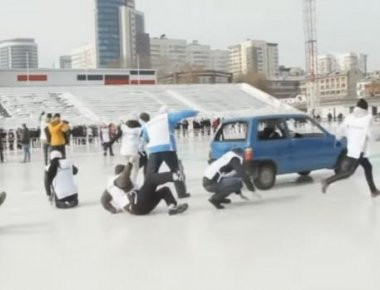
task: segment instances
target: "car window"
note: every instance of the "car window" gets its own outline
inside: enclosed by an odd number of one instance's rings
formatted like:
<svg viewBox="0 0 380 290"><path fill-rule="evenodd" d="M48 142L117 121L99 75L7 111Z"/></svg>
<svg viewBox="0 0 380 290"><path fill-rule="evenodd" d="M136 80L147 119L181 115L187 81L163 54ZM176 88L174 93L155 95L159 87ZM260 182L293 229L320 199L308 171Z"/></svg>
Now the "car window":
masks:
<svg viewBox="0 0 380 290"><path fill-rule="evenodd" d="M325 134L316 123L314 123L311 119L307 118L289 118L286 120L286 124L291 138L301 138L320 137L325 135Z"/></svg>
<svg viewBox="0 0 380 290"><path fill-rule="evenodd" d="M248 123L239 121L240 122L233 122L227 123L223 125L222 126L217 133L215 139L215 141L244 141L247 139L248 129Z"/></svg>
<svg viewBox="0 0 380 290"><path fill-rule="evenodd" d="M263 120L259 121L258 126L257 135L258 133L258 140L263 141L273 140L277 140L286 138L286 132L284 122L280 119L269 119L267 120Z"/></svg>

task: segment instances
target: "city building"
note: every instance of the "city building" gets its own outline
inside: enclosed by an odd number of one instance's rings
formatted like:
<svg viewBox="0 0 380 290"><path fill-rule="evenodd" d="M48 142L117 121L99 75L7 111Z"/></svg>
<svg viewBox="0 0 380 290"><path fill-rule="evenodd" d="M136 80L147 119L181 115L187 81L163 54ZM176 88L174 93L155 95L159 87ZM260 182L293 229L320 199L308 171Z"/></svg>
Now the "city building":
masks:
<svg viewBox="0 0 380 290"><path fill-rule="evenodd" d="M120 31L121 35L120 39L121 45L121 54L120 58L122 62L122 67L129 68L151 68L150 49L150 37L145 31L145 26L144 13L128 6L122 6L119 8L120 12Z"/></svg>
<svg viewBox="0 0 380 290"><path fill-rule="evenodd" d="M329 74L335 72L358 71L365 73L367 73L367 55L360 53L349 52L351 53L331 54L320 55L318 58L318 71L320 75Z"/></svg>
<svg viewBox="0 0 380 290"><path fill-rule="evenodd" d="M72 50L70 54L71 64L71 68L74 69L94 69L97 67L96 62L96 49L94 44L93 43L89 43L82 46Z"/></svg>
<svg viewBox="0 0 380 290"><path fill-rule="evenodd" d="M251 73L259 73L264 75L268 78L274 77L278 74L279 66L279 59L278 44L274 43L269 43L264 41L258 40L248 40L236 45L234 45L229 47L229 52L230 70L234 75L234 77Z"/></svg>
<svg viewBox="0 0 380 290"><path fill-rule="evenodd" d="M205 70L201 70L197 71L181 72L176 72L159 78L159 83L162 84L215 84L232 83L233 75L229 73L223 71Z"/></svg>
<svg viewBox="0 0 380 290"><path fill-rule="evenodd" d="M120 7L125 6L132 8L136 7L134 1L128 0L96 0L95 18L96 26L96 45L97 67L105 67L116 66L120 63L121 51L121 43L120 39L121 35L120 28Z"/></svg>
<svg viewBox="0 0 380 290"><path fill-rule="evenodd" d="M288 77L284 78L268 79L266 82L267 91L273 96L280 99L285 99L294 98L300 95L301 95L301 83L304 78L305 77L298 77L300 78L294 77Z"/></svg>
<svg viewBox="0 0 380 290"><path fill-rule="evenodd" d="M359 81L363 79L364 75L361 71L347 71L345 72L335 72L325 75L321 75L317 77L319 96L320 94L321 99L340 99L344 98L351 99L357 98L357 85ZM306 81L302 81L301 88L302 94L306 96L306 98L310 97L311 91L309 90L309 86L306 86Z"/></svg>
<svg viewBox="0 0 380 290"><path fill-rule="evenodd" d="M370 73L363 79L357 84L357 96L361 98L372 97L379 97L380 95L380 71L377 71Z"/></svg>
<svg viewBox="0 0 380 290"><path fill-rule="evenodd" d="M19 38L13 39L0 41L0 69L17 69L28 68L33 69L38 68L38 46L34 39L28 38Z"/></svg>
<svg viewBox="0 0 380 290"><path fill-rule="evenodd" d="M36 87L47 86L91 86L114 85L153 85L157 83L156 70L144 69L140 70L134 69L55 69L33 69L29 70L21 69L16 69L14 70L0 70L0 87L24 87L31 86Z"/></svg>
<svg viewBox="0 0 380 290"><path fill-rule="evenodd" d="M63 55L65 56L61 56L59 60L59 65L60 69L71 69L72 67L72 60L71 55Z"/></svg>
<svg viewBox="0 0 380 290"><path fill-rule="evenodd" d="M187 64L204 69L206 69L210 67L210 52L211 50L209 45L203 45L198 42L198 41L194 40L194 41L188 44L187 47L187 56L186 58Z"/></svg>
<svg viewBox="0 0 380 290"><path fill-rule="evenodd" d="M150 38L150 51L152 68L157 69L161 75L166 75L171 73L180 71L186 63L187 59L187 41L180 39L168 39L164 34L159 38Z"/></svg>
<svg viewBox="0 0 380 290"><path fill-rule="evenodd" d="M159 38L151 38L150 43L151 53L152 68L158 69L161 76L165 76L174 72L198 70L211 70L228 72L229 67L228 64L229 56L228 51L211 49L210 46L201 44L197 40L187 44L187 40L177 39L170 39L165 36L167 35L163 35Z"/></svg>

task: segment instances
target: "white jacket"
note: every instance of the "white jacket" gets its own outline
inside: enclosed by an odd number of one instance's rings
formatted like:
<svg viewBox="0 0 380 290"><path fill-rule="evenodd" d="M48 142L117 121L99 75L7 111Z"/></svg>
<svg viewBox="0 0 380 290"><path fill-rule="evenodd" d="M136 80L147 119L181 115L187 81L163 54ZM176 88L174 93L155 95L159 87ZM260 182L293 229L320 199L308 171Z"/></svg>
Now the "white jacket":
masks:
<svg viewBox="0 0 380 290"><path fill-rule="evenodd" d="M54 189L54 191L58 199L60 200L78 193L78 189L76 184L74 180L73 171L73 165L71 161L66 159L61 159L63 160L59 160L59 166L57 170L57 174L53 180L52 185Z"/></svg>
<svg viewBox="0 0 380 290"><path fill-rule="evenodd" d="M367 111L360 108L356 107L351 115L348 116L340 128L338 135L347 137L347 149L348 151L347 156L352 158L359 159L360 155L364 152L364 157L368 157L368 142L370 138L370 126L372 122L372 117Z"/></svg>
<svg viewBox="0 0 380 290"><path fill-rule="evenodd" d="M141 140L140 136L141 130L141 128L131 128L125 125L121 125L122 134L121 145L120 154L123 156L137 156L139 151Z"/></svg>
<svg viewBox="0 0 380 290"><path fill-rule="evenodd" d="M121 189L115 185L115 182L119 175L116 176L111 178L110 179L108 183L107 190L112 197L112 199L111 203L115 208L119 210L123 210L129 203L129 200L126 193Z"/></svg>

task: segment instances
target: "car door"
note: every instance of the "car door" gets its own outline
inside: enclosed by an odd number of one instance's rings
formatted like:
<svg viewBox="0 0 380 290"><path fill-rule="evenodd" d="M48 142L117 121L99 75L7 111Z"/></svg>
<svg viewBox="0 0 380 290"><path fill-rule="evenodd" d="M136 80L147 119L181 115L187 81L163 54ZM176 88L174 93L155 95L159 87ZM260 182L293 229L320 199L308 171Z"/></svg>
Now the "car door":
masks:
<svg viewBox="0 0 380 290"><path fill-rule="evenodd" d="M253 146L254 160L271 161L275 162L278 174L288 173L292 171L291 157L289 153L290 151L290 141L287 135L286 126L283 118L260 118L257 122L257 130L253 130L253 132L257 131L256 132L255 140Z"/></svg>
<svg viewBox="0 0 380 290"><path fill-rule="evenodd" d="M333 154L332 149L334 146L334 138L326 131L314 120L306 116L298 116L294 117L290 117L286 118L286 124L290 140L291 156L293 167L293 172L300 172L320 169L328 167L331 162L331 154Z"/></svg>

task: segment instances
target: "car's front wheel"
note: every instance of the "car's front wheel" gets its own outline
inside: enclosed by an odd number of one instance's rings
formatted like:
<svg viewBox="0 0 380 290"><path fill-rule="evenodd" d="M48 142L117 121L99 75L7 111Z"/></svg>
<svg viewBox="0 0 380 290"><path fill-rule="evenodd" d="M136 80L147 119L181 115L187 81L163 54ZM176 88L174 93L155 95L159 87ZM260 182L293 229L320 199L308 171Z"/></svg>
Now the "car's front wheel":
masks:
<svg viewBox="0 0 380 290"><path fill-rule="evenodd" d="M257 176L254 178L254 182L257 188L261 190L267 190L271 189L274 185L276 180L276 170L274 165L270 163L264 163L259 166L259 167Z"/></svg>

